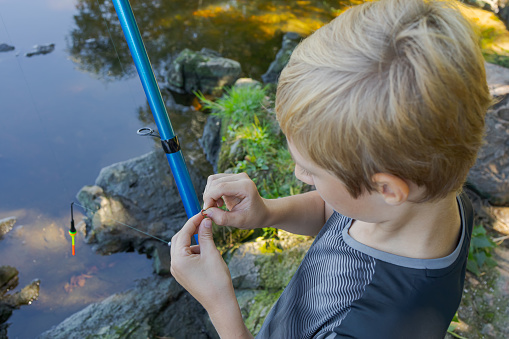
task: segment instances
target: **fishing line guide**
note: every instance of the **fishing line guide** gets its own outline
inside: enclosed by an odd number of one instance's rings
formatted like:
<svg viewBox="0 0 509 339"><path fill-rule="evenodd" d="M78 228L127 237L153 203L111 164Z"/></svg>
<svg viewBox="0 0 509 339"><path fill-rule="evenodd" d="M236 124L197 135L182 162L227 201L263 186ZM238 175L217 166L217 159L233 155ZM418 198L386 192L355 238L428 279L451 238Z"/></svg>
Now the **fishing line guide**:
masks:
<svg viewBox="0 0 509 339"><path fill-rule="evenodd" d="M172 138L167 140L163 140L159 134L159 133L148 127L144 127L137 130L137 134L141 136L150 136L159 138L161 141L162 147L166 154L170 154L175 153L181 150L180 143L177 136L176 135Z"/></svg>

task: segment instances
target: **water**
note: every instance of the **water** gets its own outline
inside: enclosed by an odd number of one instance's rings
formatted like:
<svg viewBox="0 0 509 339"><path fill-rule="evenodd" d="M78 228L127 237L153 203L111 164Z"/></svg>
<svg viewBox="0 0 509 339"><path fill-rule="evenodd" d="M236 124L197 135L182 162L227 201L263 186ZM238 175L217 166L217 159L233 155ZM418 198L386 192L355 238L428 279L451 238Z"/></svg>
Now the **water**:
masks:
<svg viewBox="0 0 509 339"><path fill-rule="evenodd" d="M8 333L10 338L32 338L89 304L133 286L136 279L152 275L151 262L142 255L127 253L102 256L94 254L78 235L76 257L71 255L70 239L67 233L69 226L69 204L82 186L93 184L102 167L143 154L153 149L153 141L137 136L135 130L146 125L147 104L111 4L103 0L0 0L0 42L15 46L15 51L0 53L0 218L16 216L18 221L13 231L0 240L0 265L12 265L20 271L17 291L37 277L41 280L40 299L13 312ZM283 32L294 31L306 35L334 17L339 1L254 1L180 0L176 1L132 1L134 11L159 80L164 80L164 70L171 57L184 48L198 50L205 47L217 50L225 56L242 62L243 75L259 79L277 53ZM28 58L24 56L35 44L56 43L53 53ZM187 118L170 111L177 133L190 124ZM197 147L197 143L184 135L180 135L188 147ZM199 131L205 118L193 115ZM187 152L193 162L197 156L197 149ZM82 216L75 209L75 218L78 222ZM118 51L113 48L111 35Z"/></svg>

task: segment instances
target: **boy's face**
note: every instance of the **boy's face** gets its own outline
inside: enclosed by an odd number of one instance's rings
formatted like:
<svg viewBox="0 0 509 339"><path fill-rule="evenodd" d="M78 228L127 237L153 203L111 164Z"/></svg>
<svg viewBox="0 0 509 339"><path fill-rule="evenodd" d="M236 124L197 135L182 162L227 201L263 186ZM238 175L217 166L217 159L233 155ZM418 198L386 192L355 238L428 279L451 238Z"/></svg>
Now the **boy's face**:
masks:
<svg viewBox="0 0 509 339"><path fill-rule="evenodd" d="M369 222L377 222L381 215L376 213L383 207L382 203L384 199L380 199L380 194L374 193L370 194L364 193L356 199L352 197L342 182L336 177L324 169L315 164L309 159L300 154L289 139L288 142L288 147L295 162L295 174L298 179L307 184L315 186L317 191L325 202L330 205L333 209L341 214L354 219Z"/></svg>

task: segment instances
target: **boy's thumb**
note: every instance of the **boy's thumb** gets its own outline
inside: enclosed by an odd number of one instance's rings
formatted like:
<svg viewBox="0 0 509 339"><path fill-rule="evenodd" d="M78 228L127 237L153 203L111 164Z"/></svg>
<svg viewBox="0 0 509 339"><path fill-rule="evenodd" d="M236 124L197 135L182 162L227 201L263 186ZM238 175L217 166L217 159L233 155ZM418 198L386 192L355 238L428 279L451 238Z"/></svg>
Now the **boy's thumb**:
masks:
<svg viewBox="0 0 509 339"><path fill-rule="evenodd" d="M206 250L212 247L215 249L217 249L213 240L212 227L212 220L208 218L204 218L201 223L198 234L198 240L201 248L205 250Z"/></svg>

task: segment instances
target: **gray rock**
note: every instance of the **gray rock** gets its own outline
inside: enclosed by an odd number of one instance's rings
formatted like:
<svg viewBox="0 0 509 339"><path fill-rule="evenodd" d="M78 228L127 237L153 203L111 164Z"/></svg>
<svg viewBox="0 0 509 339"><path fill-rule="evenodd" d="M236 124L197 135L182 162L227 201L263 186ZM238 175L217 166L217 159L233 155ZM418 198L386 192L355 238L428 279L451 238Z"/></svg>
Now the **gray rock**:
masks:
<svg viewBox="0 0 509 339"><path fill-rule="evenodd" d="M111 296L99 303L92 304L40 335L40 339L49 338L53 339L94 338L153 338L157 337L174 338L217 338L217 333L210 329L210 321L206 312L197 301L193 298L172 278L166 278L155 276L143 280L133 289Z"/></svg>
<svg viewBox="0 0 509 339"><path fill-rule="evenodd" d="M241 65L236 61L221 57L220 53L207 49L203 49L199 52L192 51L184 48L171 64L167 75L168 87L172 90L179 93L187 93L191 94L196 91L217 96L221 96L223 87L233 85L241 73Z"/></svg>
<svg viewBox="0 0 509 339"><path fill-rule="evenodd" d="M9 266L0 266L0 297L2 297L10 290L16 287L18 283L18 271L15 267Z"/></svg>
<svg viewBox="0 0 509 339"><path fill-rule="evenodd" d="M11 51L15 49L15 47L13 46L8 45L8 44L3 43L1 44L0 45L0 52L6 52Z"/></svg>
<svg viewBox="0 0 509 339"><path fill-rule="evenodd" d="M96 181L95 186L86 186L79 191L77 198L81 204L87 208L87 218L86 237L87 242L96 244L93 248L100 253L107 254L122 251L137 250L142 251L145 242L155 240L144 234L128 228L125 224L167 241L176 233L187 220L187 217L168 163L163 151L159 149L142 156L109 166L102 169ZM188 167L196 192L203 192L206 182L206 178L202 177L193 167Z"/></svg>
<svg viewBox="0 0 509 339"><path fill-rule="evenodd" d="M21 306L30 304L33 300L38 298L40 281L39 280L35 280L18 292L12 294L8 294L9 291L17 287L18 283L18 271L16 268L9 266L0 266L0 338L7 338L6 334L8 325L4 324L12 314L13 310L18 308Z"/></svg>
<svg viewBox="0 0 509 339"><path fill-rule="evenodd" d="M245 243L238 248L233 255L228 265L232 279L234 288L243 289L255 289L260 287L260 283L259 268L256 264L256 258L260 255L259 246L255 243Z"/></svg>
<svg viewBox="0 0 509 339"><path fill-rule="evenodd" d="M264 83L277 83L280 74L288 62L293 51L298 44L302 38L298 33L288 32L283 37L282 48L278 52L274 61L270 64L269 68L266 73L261 76Z"/></svg>
<svg viewBox="0 0 509 339"><path fill-rule="evenodd" d="M500 99L500 102L493 106L488 112L486 116L486 130L485 143L480 150L475 165L471 168L466 181L483 197L489 200L491 204L500 206L509 205L509 90L509 69L494 65L486 64L487 75L491 93L495 96Z"/></svg>
<svg viewBox="0 0 509 339"><path fill-rule="evenodd" d="M240 78L235 82L234 87L237 87L242 88L247 87L260 86L261 88L261 83L258 81L251 78Z"/></svg>
<svg viewBox="0 0 509 339"><path fill-rule="evenodd" d="M7 233L11 231L13 227L17 220L16 217L7 217L9 218L0 219L0 238Z"/></svg>
<svg viewBox="0 0 509 339"><path fill-rule="evenodd" d="M153 252L153 265L155 273L161 275L166 275L170 274L171 263L170 250L170 246L161 243L157 243Z"/></svg>
<svg viewBox="0 0 509 339"><path fill-rule="evenodd" d="M217 166L219 154L221 147L221 118L216 116L210 115L207 119L202 136L199 140L200 144L203 149L207 159L212 165L215 173L217 172Z"/></svg>
<svg viewBox="0 0 509 339"><path fill-rule="evenodd" d="M32 51L25 54L26 57L31 57L37 55L44 55L53 52L55 48L55 44L53 43L49 43L51 44L37 45L34 46Z"/></svg>
<svg viewBox="0 0 509 339"><path fill-rule="evenodd" d="M9 306L14 308L18 308L23 305L29 305L34 300L38 298L39 292L40 280L36 279L26 286L19 292L14 293L11 295L3 296L0 301L5 304Z"/></svg>

